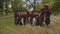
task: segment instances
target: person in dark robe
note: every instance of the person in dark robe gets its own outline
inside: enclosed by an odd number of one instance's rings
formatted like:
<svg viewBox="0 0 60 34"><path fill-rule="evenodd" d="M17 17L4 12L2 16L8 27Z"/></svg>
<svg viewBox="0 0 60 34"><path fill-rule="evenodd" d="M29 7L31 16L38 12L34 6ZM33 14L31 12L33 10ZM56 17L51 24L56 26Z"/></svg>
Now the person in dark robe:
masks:
<svg viewBox="0 0 60 34"><path fill-rule="evenodd" d="M42 26L42 24L44 20L44 14L42 13L40 14L39 15L37 19L37 24L38 26Z"/></svg>
<svg viewBox="0 0 60 34"><path fill-rule="evenodd" d="M15 11L15 16L14 14L15 20L15 25L18 25L19 23L18 18L19 20L19 16L18 11Z"/></svg>
<svg viewBox="0 0 60 34"><path fill-rule="evenodd" d="M51 9L49 9L48 5L45 5L42 9L43 14L44 12L45 22L48 27L50 23L50 21Z"/></svg>

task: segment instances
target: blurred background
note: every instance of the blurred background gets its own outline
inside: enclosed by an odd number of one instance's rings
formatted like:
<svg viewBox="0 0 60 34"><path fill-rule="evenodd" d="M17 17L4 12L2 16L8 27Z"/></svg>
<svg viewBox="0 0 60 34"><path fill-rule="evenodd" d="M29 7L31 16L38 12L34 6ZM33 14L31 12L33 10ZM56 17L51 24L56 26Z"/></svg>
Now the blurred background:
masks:
<svg viewBox="0 0 60 34"><path fill-rule="evenodd" d="M60 1L60 0L0 0L0 34L60 34L60 3L59 5ZM20 25L16 26L15 27L14 21L15 23L14 18L14 13L16 9L19 13L22 9L24 12L28 12L32 11L40 13L40 12L44 5L48 5L51 10L52 10L51 21L50 28L47 28L45 24L46 23L43 23L43 27L36 26L32 26L28 24L24 26L18 26Z"/></svg>
<svg viewBox="0 0 60 34"><path fill-rule="evenodd" d="M48 5L49 7L49 9L50 7L54 15L59 14L60 14L60 3L59 5L60 1L60 0L0 0L0 17L2 15L6 15L4 14L8 15L9 13L13 13L16 9L19 10L29 11L33 11L34 10L36 12L40 12L41 8L45 5Z"/></svg>

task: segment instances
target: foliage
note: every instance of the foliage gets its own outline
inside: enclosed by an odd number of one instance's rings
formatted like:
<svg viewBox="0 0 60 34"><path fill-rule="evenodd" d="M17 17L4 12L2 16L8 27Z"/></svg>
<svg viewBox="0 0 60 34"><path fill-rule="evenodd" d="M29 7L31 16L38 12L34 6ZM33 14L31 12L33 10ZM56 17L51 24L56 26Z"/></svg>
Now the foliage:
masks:
<svg viewBox="0 0 60 34"><path fill-rule="evenodd" d="M60 14L60 6L59 2L60 4L60 0L55 0L55 2L52 8L53 8L53 13L58 14Z"/></svg>
<svg viewBox="0 0 60 34"><path fill-rule="evenodd" d="M58 13L56 14L60 13L60 3L59 5L60 1L60 0L43 0L43 2L37 5L35 9L36 12L40 12L41 8L46 4L50 7L48 8L51 8L53 12L54 13ZM23 9L25 11L27 11L26 8L22 7L23 5L22 1L20 0L14 0L12 3L13 7L10 9L7 8L8 11L6 12L14 12L13 9L15 10L16 9L20 10ZM0 0L0 9L4 8L3 7L3 2L7 1L7 2L11 0Z"/></svg>

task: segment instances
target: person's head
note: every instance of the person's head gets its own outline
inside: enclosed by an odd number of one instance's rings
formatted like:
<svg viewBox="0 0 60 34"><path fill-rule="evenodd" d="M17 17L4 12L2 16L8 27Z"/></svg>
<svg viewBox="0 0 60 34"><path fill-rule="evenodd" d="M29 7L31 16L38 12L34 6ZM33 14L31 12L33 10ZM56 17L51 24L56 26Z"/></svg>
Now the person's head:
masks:
<svg viewBox="0 0 60 34"><path fill-rule="evenodd" d="M48 5L45 5L44 8L48 8Z"/></svg>
<svg viewBox="0 0 60 34"><path fill-rule="evenodd" d="M32 12L29 12L30 15Z"/></svg>
<svg viewBox="0 0 60 34"><path fill-rule="evenodd" d="M26 13L29 14L29 12Z"/></svg>
<svg viewBox="0 0 60 34"><path fill-rule="evenodd" d="M14 12L17 13L17 11Z"/></svg>
<svg viewBox="0 0 60 34"><path fill-rule="evenodd" d="M22 11L22 9L19 10Z"/></svg>

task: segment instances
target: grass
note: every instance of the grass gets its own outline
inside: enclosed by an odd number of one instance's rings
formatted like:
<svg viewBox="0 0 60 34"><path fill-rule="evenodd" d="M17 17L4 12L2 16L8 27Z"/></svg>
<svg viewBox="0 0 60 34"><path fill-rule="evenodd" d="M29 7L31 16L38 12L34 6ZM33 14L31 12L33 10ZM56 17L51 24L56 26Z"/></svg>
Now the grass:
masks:
<svg viewBox="0 0 60 34"><path fill-rule="evenodd" d="M55 19L58 17L54 18L56 16L51 16L51 21L50 28L47 28L46 25L42 26L43 27L36 26L32 26L29 24L28 24L24 26L18 26L20 25L16 26L14 24L14 17L11 16L11 17L0 18L0 34L60 34L60 19Z"/></svg>

